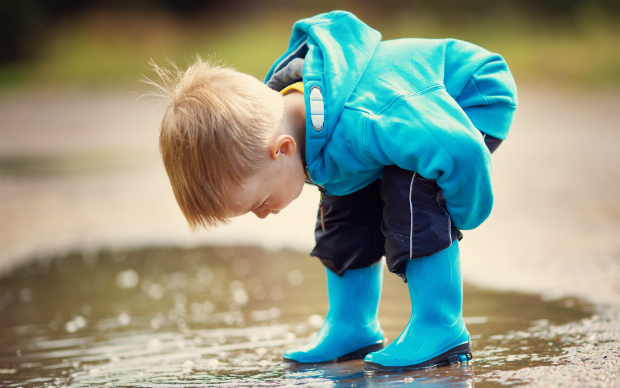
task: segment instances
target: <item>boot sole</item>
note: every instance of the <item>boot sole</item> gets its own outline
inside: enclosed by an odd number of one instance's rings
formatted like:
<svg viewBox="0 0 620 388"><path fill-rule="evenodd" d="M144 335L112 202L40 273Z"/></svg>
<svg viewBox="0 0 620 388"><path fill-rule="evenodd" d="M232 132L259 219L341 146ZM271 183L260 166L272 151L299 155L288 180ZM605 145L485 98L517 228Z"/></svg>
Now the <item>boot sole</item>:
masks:
<svg viewBox="0 0 620 388"><path fill-rule="evenodd" d="M307 364L330 363L364 358L369 353L378 351L384 348L385 344L385 339L380 343L378 343L367 346L347 354L331 360L311 362L302 362L295 360L282 357L285 361L294 363L299 364Z"/></svg>
<svg viewBox="0 0 620 388"><path fill-rule="evenodd" d="M429 368L427 367L453 364L461 362L467 362L473 358L472 354L471 343L469 340L468 342L459 345L443 353L424 362L416 364L404 366L385 366L377 363L369 362L364 362L364 371L371 372L398 372L407 370Z"/></svg>

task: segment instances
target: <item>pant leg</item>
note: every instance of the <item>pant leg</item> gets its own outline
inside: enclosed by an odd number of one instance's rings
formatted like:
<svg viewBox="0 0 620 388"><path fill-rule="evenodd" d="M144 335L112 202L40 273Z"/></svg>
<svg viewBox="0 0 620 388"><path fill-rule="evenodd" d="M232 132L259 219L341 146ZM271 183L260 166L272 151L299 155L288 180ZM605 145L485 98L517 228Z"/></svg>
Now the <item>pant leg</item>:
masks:
<svg viewBox="0 0 620 388"><path fill-rule="evenodd" d="M346 196L333 196L325 194L323 199L325 232L322 229L319 213L315 230L316 244L310 255L318 257L325 266L333 272L341 276L349 269L355 269L368 267L378 262L385 253L385 239L381 231L383 203L381 199L381 180L377 180L364 188Z"/></svg>
<svg viewBox="0 0 620 388"><path fill-rule="evenodd" d="M385 204L383 212L383 222L381 228L386 240L385 245L387 264L390 271L399 275L406 282L405 268L408 259L429 256L450 246L454 240L462 238L462 234L453 224L450 216L446 209L441 190L434 180L425 179L415 172L405 170L393 165L384 167L381 195Z"/></svg>
<svg viewBox="0 0 620 388"><path fill-rule="evenodd" d="M481 132L482 133L485 144L491 153L493 153L499 146L502 142L502 140Z"/></svg>
<svg viewBox="0 0 620 388"><path fill-rule="evenodd" d="M461 240L463 235L453 224L447 209L442 189L438 186L435 180L426 179L415 172L405 170L393 165L384 167L381 191L381 196L385 205L383 211L383 221L381 229L386 239L385 247L387 264L390 271L399 275L406 282L405 268L407 260L415 258L426 257L449 247L455 239ZM483 133L484 140L491 153L497 149L502 140Z"/></svg>

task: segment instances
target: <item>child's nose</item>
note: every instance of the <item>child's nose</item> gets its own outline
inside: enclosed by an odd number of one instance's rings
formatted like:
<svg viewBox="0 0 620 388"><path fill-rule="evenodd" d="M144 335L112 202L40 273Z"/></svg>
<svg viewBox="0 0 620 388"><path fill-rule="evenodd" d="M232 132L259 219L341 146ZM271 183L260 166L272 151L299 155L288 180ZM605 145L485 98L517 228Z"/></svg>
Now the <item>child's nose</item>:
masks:
<svg viewBox="0 0 620 388"><path fill-rule="evenodd" d="M258 210L253 210L252 212L259 218L263 219L267 217L271 212L271 210L267 209L260 209Z"/></svg>

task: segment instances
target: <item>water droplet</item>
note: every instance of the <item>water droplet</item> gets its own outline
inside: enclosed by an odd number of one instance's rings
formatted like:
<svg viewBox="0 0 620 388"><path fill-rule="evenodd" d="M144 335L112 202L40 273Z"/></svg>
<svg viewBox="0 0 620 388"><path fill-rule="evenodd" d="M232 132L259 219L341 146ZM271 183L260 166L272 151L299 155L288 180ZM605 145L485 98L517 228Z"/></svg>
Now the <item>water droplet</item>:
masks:
<svg viewBox="0 0 620 388"><path fill-rule="evenodd" d="M190 306L190 310L191 310L193 314L201 314L203 310L202 306L203 305L197 302L193 302Z"/></svg>
<svg viewBox="0 0 620 388"><path fill-rule="evenodd" d="M210 291L212 295L217 297L221 296L223 292L222 285L218 283L216 283L211 287Z"/></svg>
<svg viewBox="0 0 620 388"><path fill-rule="evenodd" d="M65 328L68 333L75 333L78 329L77 324L73 321L69 321L65 323Z"/></svg>
<svg viewBox="0 0 620 388"><path fill-rule="evenodd" d="M175 307L175 311L176 311L178 315L182 316L186 314L186 310L187 310L184 304L176 304Z"/></svg>
<svg viewBox="0 0 620 388"><path fill-rule="evenodd" d="M219 366L220 362L216 359L212 358L207 360L204 365L207 369L215 369Z"/></svg>
<svg viewBox="0 0 620 388"><path fill-rule="evenodd" d="M271 289L270 296L272 300L277 301L282 300L284 296L284 293L281 288L277 287L275 287Z"/></svg>
<svg viewBox="0 0 620 388"><path fill-rule="evenodd" d="M286 277L289 284L294 286L298 286L302 284L304 280L304 276L302 272L298 270L295 269L290 271L289 272Z"/></svg>
<svg viewBox="0 0 620 388"><path fill-rule="evenodd" d="M254 299L259 300L263 300L266 296L266 292L262 287L258 286L252 290L252 295Z"/></svg>
<svg viewBox="0 0 620 388"><path fill-rule="evenodd" d="M227 325L231 325L235 323L235 317L231 314L226 314L224 317L224 321Z"/></svg>
<svg viewBox="0 0 620 388"><path fill-rule="evenodd" d="M187 275L183 272L177 272L173 274L172 275L170 284L171 288L184 288L186 287L188 283L188 279Z"/></svg>
<svg viewBox="0 0 620 388"><path fill-rule="evenodd" d="M150 285L148 289L147 293L151 298L156 299L160 299L164 296L165 289L161 284L155 283L151 285Z"/></svg>
<svg viewBox="0 0 620 388"><path fill-rule="evenodd" d="M231 292L233 292L238 289L243 289L244 287L244 286L243 282L239 281L232 281L229 287Z"/></svg>
<svg viewBox="0 0 620 388"><path fill-rule="evenodd" d="M210 301L206 301L204 302L203 303L203 308L206 313L210 313L214 311L214 309L215 305Z"/></svg>
<svg viewBox="0 0 620 388"><path fill-rule="evenodd" d="M88 372L92 375L99 375L101 372L101 370L96 368L92 369Z"/></svg>
<svg viewBox="0 0 620 388"><path fill-rule="evenodd" d="M154 318L150 320L150 325L153 330L156 330L160 328L161 326L160 321L158 319Z"/></svg>
<svg viewBox="0 0 620 388"><path fill-rule="evenodd" d="M232 294L233 301L237 304L240 305L245 305L248 301L248 296L244 288L238 288L240 289L235 289Z"/></svg>
<svg viewBox="0 0 620 388"><path fill-rule="evenodd" d="M213 278L213 274L211 270L207 268L200 268L197 273L197 277L199 282L202 284L207 285L210 283Z"/></svg>
<svg viewBox="0 0 620 388"><path fill-rule="evenodd" d="M129 324L131 320L131 318L128 314L123 312L123 313L120 314L118 318L119 323L124 326Z"/></svg>
<svg viewBox="0 0 620 388"><path fill-rule="evenodd" d="M111 252L112 259L117 262L122 262L126 259L127 255L127 252L124 250L120 250L116 249Z"/></svg>
<svg viewBox="0 0 620 388"><path fill-rule="evenodd" d="M139 281L139 277L136 271L132 269L128 269L118 273L116 278L116 282L119 288L126 289L135 288Z"/></svg>
<svg viewBox="0 0 620 388"><path fill-rule="evenodd" d="M188 373L191 372L194 365L194 362L190 360L186 360L183 364L184 369L183 370L184 373Z"/></svg>
<svg viewBox="0 0 620 388"><path fill-rule="evenodd" d="M157 338L152 338L148 341L147 345L147 349L150 351L157 351L161 349L161 340Z"/></svg>
<svg viewBox="0 0 620 388"><path fill-rule="evenodd" d="M233 267L232 265L233 271L234 273L239 276L246 276L250 271L250 263L245 259L238 259L233 262Z"/></svg>
<svg viewBox="0 0 620 388"><path fill-rule="evenodd" d="M185 305L187 301L187 299L185 295L181 294L176 294L175 297L175 304L178 305Z"/></svg>
<svg viewBox="0 0 620 388"><path fill-rule="evenodd" d="M565 307L570 308L574 307L576 303L574 299L569 299L565 300L564 303L563 303Z"/></svg>
<svg viewBox="0 0 620 388"><path fill-rule="evenodd" d="M23 303L28 303L33 300L33 295L32 291L29 288L25 287L19 290L18 295L18 299Z"/></svg>
<svg viewBox="0 0 620 388"><path fill-rule="evenodd" d="M82 316L79 315L73 319L74 322L77 327L77 329L81 329L85 327L87 322L85 318Z"/></svg>
<svg viewBox="0 0 620 388"><path fill-rule="evenodd" d="M82 258L85 265L89 268L95 268L97 264L98 260L97 252L93 250L84 250L82 253Z"/></svg>
<svg viewBox="0 0 620 388"><path fill-rule="evenodd" d="M92 310L91 306L85 303L85 304L82 305L80 309L83 314L87 316L91 314Z"/></svg>
<svg viewBox="0 0 620 388"><path fill-rule="evenodd" d="M313 314L315 315L310 315L308 318L308 324L315 328L320 328L323 324L323 318L321 315Z"/></svg>

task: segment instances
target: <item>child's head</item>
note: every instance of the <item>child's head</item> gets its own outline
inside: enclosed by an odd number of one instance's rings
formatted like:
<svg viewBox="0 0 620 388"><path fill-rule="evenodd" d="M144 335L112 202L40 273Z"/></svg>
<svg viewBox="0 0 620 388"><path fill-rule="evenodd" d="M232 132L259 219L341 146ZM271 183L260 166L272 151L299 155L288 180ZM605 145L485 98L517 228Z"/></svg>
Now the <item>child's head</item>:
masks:
<svg viewBox="0 0 620 388"><path fill-rule="evenodd" d="M228 67L211 63L199 58L185 72L173 64L169 70L152 63L152 67L159 77L159 81L146 81L157 88L156 94L170 101L162 121L159 143L164 165L170 180L175 197L186 219L193 229L199 226L208 227L224 222L235 214L230 199L233 192L248 178L254 175L269 162L269 152L284 117L284 103L280 94L270 89L257 79Z"/></svg>

